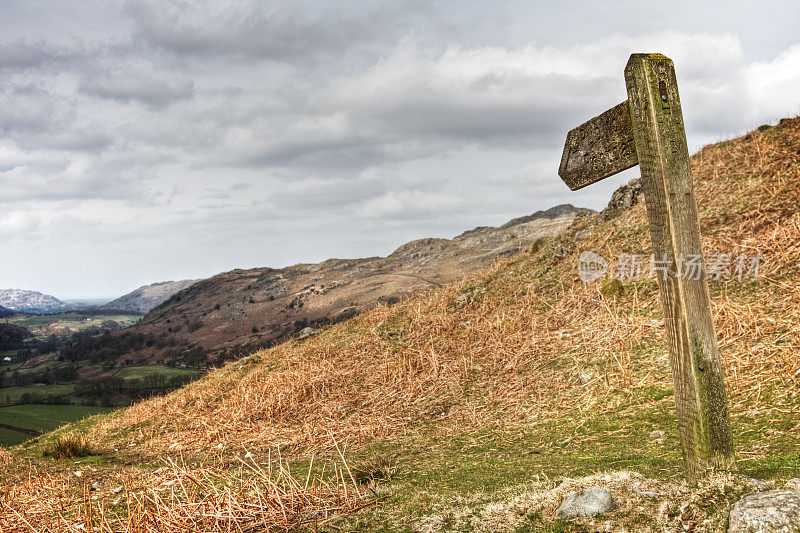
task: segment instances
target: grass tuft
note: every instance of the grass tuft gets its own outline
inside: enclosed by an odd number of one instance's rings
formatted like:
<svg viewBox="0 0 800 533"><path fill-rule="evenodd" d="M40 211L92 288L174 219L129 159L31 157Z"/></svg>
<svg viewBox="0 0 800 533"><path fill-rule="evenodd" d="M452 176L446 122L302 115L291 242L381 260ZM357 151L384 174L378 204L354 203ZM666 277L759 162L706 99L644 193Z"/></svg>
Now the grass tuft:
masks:
<svg viewBox="0 0 800 533"><path fill-rule="evenodd" d="M57 460L79 457L85 457L93 454L93 450L85 438L81 436L68 434L59 436L53 443L46 447L43 453L46 456L52 457Z"/></svg>
<svg viewBox="0 0 800 533"><path fill-rule="evenodd" d="M367 484L379 482L389 482L398 474L398 465L394 455L386 453L377 453L367 458L355 463L350 468L356 482L360 484Z"/></svg>

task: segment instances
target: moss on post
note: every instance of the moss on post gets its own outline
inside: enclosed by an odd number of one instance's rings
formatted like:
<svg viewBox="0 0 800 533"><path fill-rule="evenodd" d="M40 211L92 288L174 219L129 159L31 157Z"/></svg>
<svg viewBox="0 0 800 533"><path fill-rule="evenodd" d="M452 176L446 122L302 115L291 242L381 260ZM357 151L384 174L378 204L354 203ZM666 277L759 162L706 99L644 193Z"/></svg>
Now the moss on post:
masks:
<svg viewBox="0 0 800 533"><path fill-rule="evenodd" d="M664 275L657 275L664 312L671 364L675 386L675 398L684 458L689 479L694 481L710 470L734 470L735 465L723 368L719 357L702 254L699 225L689 164L689 158L675 72L671 59L659 54L633 54L626 67L625 75L637 156L640 167L654 254L665 266ZM680 271L678 262L690 257L700 260L692 276Z"/></svg>

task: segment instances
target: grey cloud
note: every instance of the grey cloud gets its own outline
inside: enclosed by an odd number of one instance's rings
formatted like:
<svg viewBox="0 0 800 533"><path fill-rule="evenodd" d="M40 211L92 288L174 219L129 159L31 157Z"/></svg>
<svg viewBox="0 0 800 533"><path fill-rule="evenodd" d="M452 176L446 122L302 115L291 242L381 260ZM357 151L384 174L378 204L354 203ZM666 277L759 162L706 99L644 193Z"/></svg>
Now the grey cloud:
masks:
<svg viewBox="0 0 800 533"><path fill-rule="evenodd" d="M17 136L17 140L20 146L24 149L36 150L40 149L75 152L101 153L113 144L113 140L109 134L101 132L95 132L78 129L76 130L59 132L47 135L23 135Z"/></svg>
<svg viewBox="0 0 800 533"><path fill-rule="evenodd" d="M111 154L94 155L86 154L80 159L52 153L48 155L38 154L4 160L0 157L0 165L9 169L0 173L0 185L5 193L0 196L0 204L13 205L28 202L60 202L64 203L89 200L120 201L128 205L151 206L156 205L163 193L151 187L150 183L155 177L131 160L135 154L125 154L118 156ZM142 159L148 159L144 153Z"/></svg>
<svg viewBox="0 0 800 533"><path fill-rule="evenodd" d="M254 58L288 61L304 56L330 55L376 33L367 17L350 15L334 10L311 17L296 6L276 5L267 8L258 3L248 3L222 11L216 10L213 3L200 7L174 2L129 3L126 10L136 25L134 40L184 56Z"/></svg>
<svg viewBox="0 0 800 533"><path fill-rule="evenodd" d="M74 103L59 96L42 91L33 91L29 90L15 91L0 92L0 133L7 136L18 134L36 134L52 131L61 127L73 119L75 115Z"/></svg>
<svg viewBox="0 0 800 533"><path fill-rule="evenodd" d="M298 209L318 211L335 211L354 204L358 204L385 193L389 187L385 181L377 179L352 179L348 180L340 179L327 180L317 179L311 179L287 183L270 197L270 202L282 209Z"/></svg>
<svg viewBox="0 0 800 533"><path fill-rule="evenodd" d="M254 140L239 146L234 146L226 154L225 163L236 166L259 167L279 166L315 169L326 169L332 172L355 172L366 167L376 164L409 160L434 155L437 151L437 145L420 143L414 140L393 140L365 136L361 138L346 137L321 141L297 139L280 142L276 142L271 138Z"/></svg>
<svg viewBox="0 0 800 533"><path fill-rule="evenodd" d="M143 188L136 179L122 179L116 176L98 175L85 175L77 176L63 175L33 176L26 172L24 175L10 177L2 181L11 191L3 195L2 203L12 203L38 201L52 201L67 202L75 200L121 200L127 203L146 204L152 204L158 194Z"/></svg>
<svg viewBox="0 0 800 533"><path fill-rule="evenodd" d="M0 70L18 70L34 68L61 63L65 61L74 59L75 55L73 51L60 48L42 41L31 43L21 40L8 43L0 43Z"/></svg>
<svg viewBox="0 0 800 533"><path fill-rule="evenodd" d="M193 97L194 85L190 79L184 77L173 79L160 79L145 75L126 72L87 77L79 84L79 91L84 94L124 102L136 101L156 109L161 109L176 101L189 99Z"/></svg>

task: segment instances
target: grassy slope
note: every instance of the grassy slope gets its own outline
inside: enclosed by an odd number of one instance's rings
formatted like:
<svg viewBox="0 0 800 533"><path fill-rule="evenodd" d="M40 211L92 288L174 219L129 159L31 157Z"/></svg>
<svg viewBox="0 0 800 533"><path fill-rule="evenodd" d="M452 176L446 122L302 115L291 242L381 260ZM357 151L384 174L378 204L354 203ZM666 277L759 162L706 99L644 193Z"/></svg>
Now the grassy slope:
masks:
<svg viewBox="0 0 800 533"><path fill-rule="evenodd" d="M132 489L163 486L152 468L168 457L212 465L221 473L217 483L235 484L245 475L234 455L247 451L262 464L279 448L295 469L318 471L325 459L336 462L340 450L359 476L392 477L390 482L371 483L369 491L385 498L360 512L339 519L335 526L348 530L591 530L590 520L566 523L554 519L554 510L567 491L592 482L611 487L620 507L600 520L628 530L722 530L730 502L752 489L737 478L721 476L695 489L682 484L680 456L660 306L654 281L631 282L617 297L603 297L597 286L578 281L574 265L581 250L592 249L609 258L624 253L650 253L643 204L621 214L580 219L570 230L467 281L422 294L390 308L380 308L303 341L293 341L232 364L176 392L60 431L83 434L100 454L85 460L97 471L76 480L67 470L75 465L42 460L41 451L59 432L13 453L34 463L53 489L70 493L63 514L80 520L83 482L125 480ZM760 280L711 284L715 320L727 374L739 467L747 475L780 483L800 474L799 358L800 298L800 118L706 148L692 158L706 252L763 254ZM47 500L41 496L34 502L19 470L7 470L18 512L32 511ZM100 492L98 501L114 507L114 496ZM666 431L663 441L651 439L652 430ZM459 306L457 298L466 293L468 303Z"/></svg>
<svg viewBox="0 0 800 533"><path fill-rule="evenodd" d="M149 376L160 375L167 379L180 376L190 376L195 377L204 373L202 371L178 368L174 368L162 365L154 365L150 366L138 366L124 367L114 374L117 377L125 379L141 379Z"/></svg>
<svg viewBox="0 0 800 533"><path fill-rule="evenodd" d="M111 412L114 408L74 405L44 405L28 404L23 405L0 407L0 422L20 428L45 432L54 430L68 422L79 420L94 414Z"/></svg>
<svg viewBox="0 0 800 533"><path fill-rule="evenodd" d="M66 424L83 419L94 414L111 412L113 408L73 405L49 405L23 404L19 405L0 407L0 423L11 427L43 432L52 431ZM0 428L0 446L11 446L20 444L31 438L31 435L5 428Z"/></svg>

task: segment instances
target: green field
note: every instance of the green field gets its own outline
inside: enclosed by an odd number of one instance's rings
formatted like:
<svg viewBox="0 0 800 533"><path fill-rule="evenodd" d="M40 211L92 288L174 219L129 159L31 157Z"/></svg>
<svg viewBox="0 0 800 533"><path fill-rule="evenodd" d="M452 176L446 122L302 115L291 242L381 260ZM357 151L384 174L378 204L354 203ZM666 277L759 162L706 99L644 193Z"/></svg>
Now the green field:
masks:
<svg viewBox="0 0 800 533"><path fill-rule="evenodd" d="M54 315L32 315L24 314L7 316L3 321L27 328L34 335L43 334L43 328L67 328L73 331L80 331L93 326L99 326L105 321L113 321L125 327L135 324L143 316L134 314L97 314L78 312L71 312Z"/></svg>
<svg viewBox="0 0 800 533"><path fill-rule="evenodd" d="M160 375L168 379L173 377L189 375L195 377L205 373L205 371L179 368L174 368L161 365L155 365L151 366L143 366L125 367L119 370L114 376L126 379L141 379L153 375Z"/></svg>
<svg viewBox="0 0 800 533"><path fill-rule="evenodd" d="M54 359L54 360L26 368L22 368L23 362L7 363L0 365L0 372L7 371L13 371L18 372L21 374L37 374L46 372L47 370L70 366L72 364L67 361L59 361Z"/></svg>
<svg viewBox="0 0 800 533"><path fill-rule="evenodd" d="M114 408L88 406L27 404L14 406L0 407L0 424L41 432L49 432L67 423L76 421L95 414L113 411ZM0 446L9 446L17 444L31 438L31 435L0 427Z"/></svg>
<svg viewBox="0 0 800 533"><path fill-rule="evenodd" d="M6 428L0 427L0 446L4 446L7 447L16 445L21 443L31 438L31 436L27 434L22 433L12 430Z"/></svg>
<svg viewBox="0 0 800 533"><path fill-rule="evenodd" d="M205 371L195 369L173 368L162 365L123 367L112 373L103 373L102 367L98 365L81 366L82 371L94 371L96 375L104 374L106 378L120 378L129 386L128 391L135 391L137 386L143 390L150 390L154 388L174 386L175 378L185 378L178 384L201 377ZM37 403L45 402L62 404L81 403L93 404L98 403L94 397L78 392L82 382L78 381L58 384L0 387L0 406L5 405ZM29 368L17 370L13 368L6 367L5 369L23 374L43 374L47 369L52 369L71 364L54 360ZM147 378L157 377L162 380L148 383Z"/></svg>
<svg viewBox="0 0 800 533"><path fill-rule="evenodd" d="M17 403L22 401L22 396L27 393L41 397L53 398L54 397L63 397L71 394L74 390L74 385L47 385L43 386L9 387L0 388L0 404L5 403Z"/></svg>

